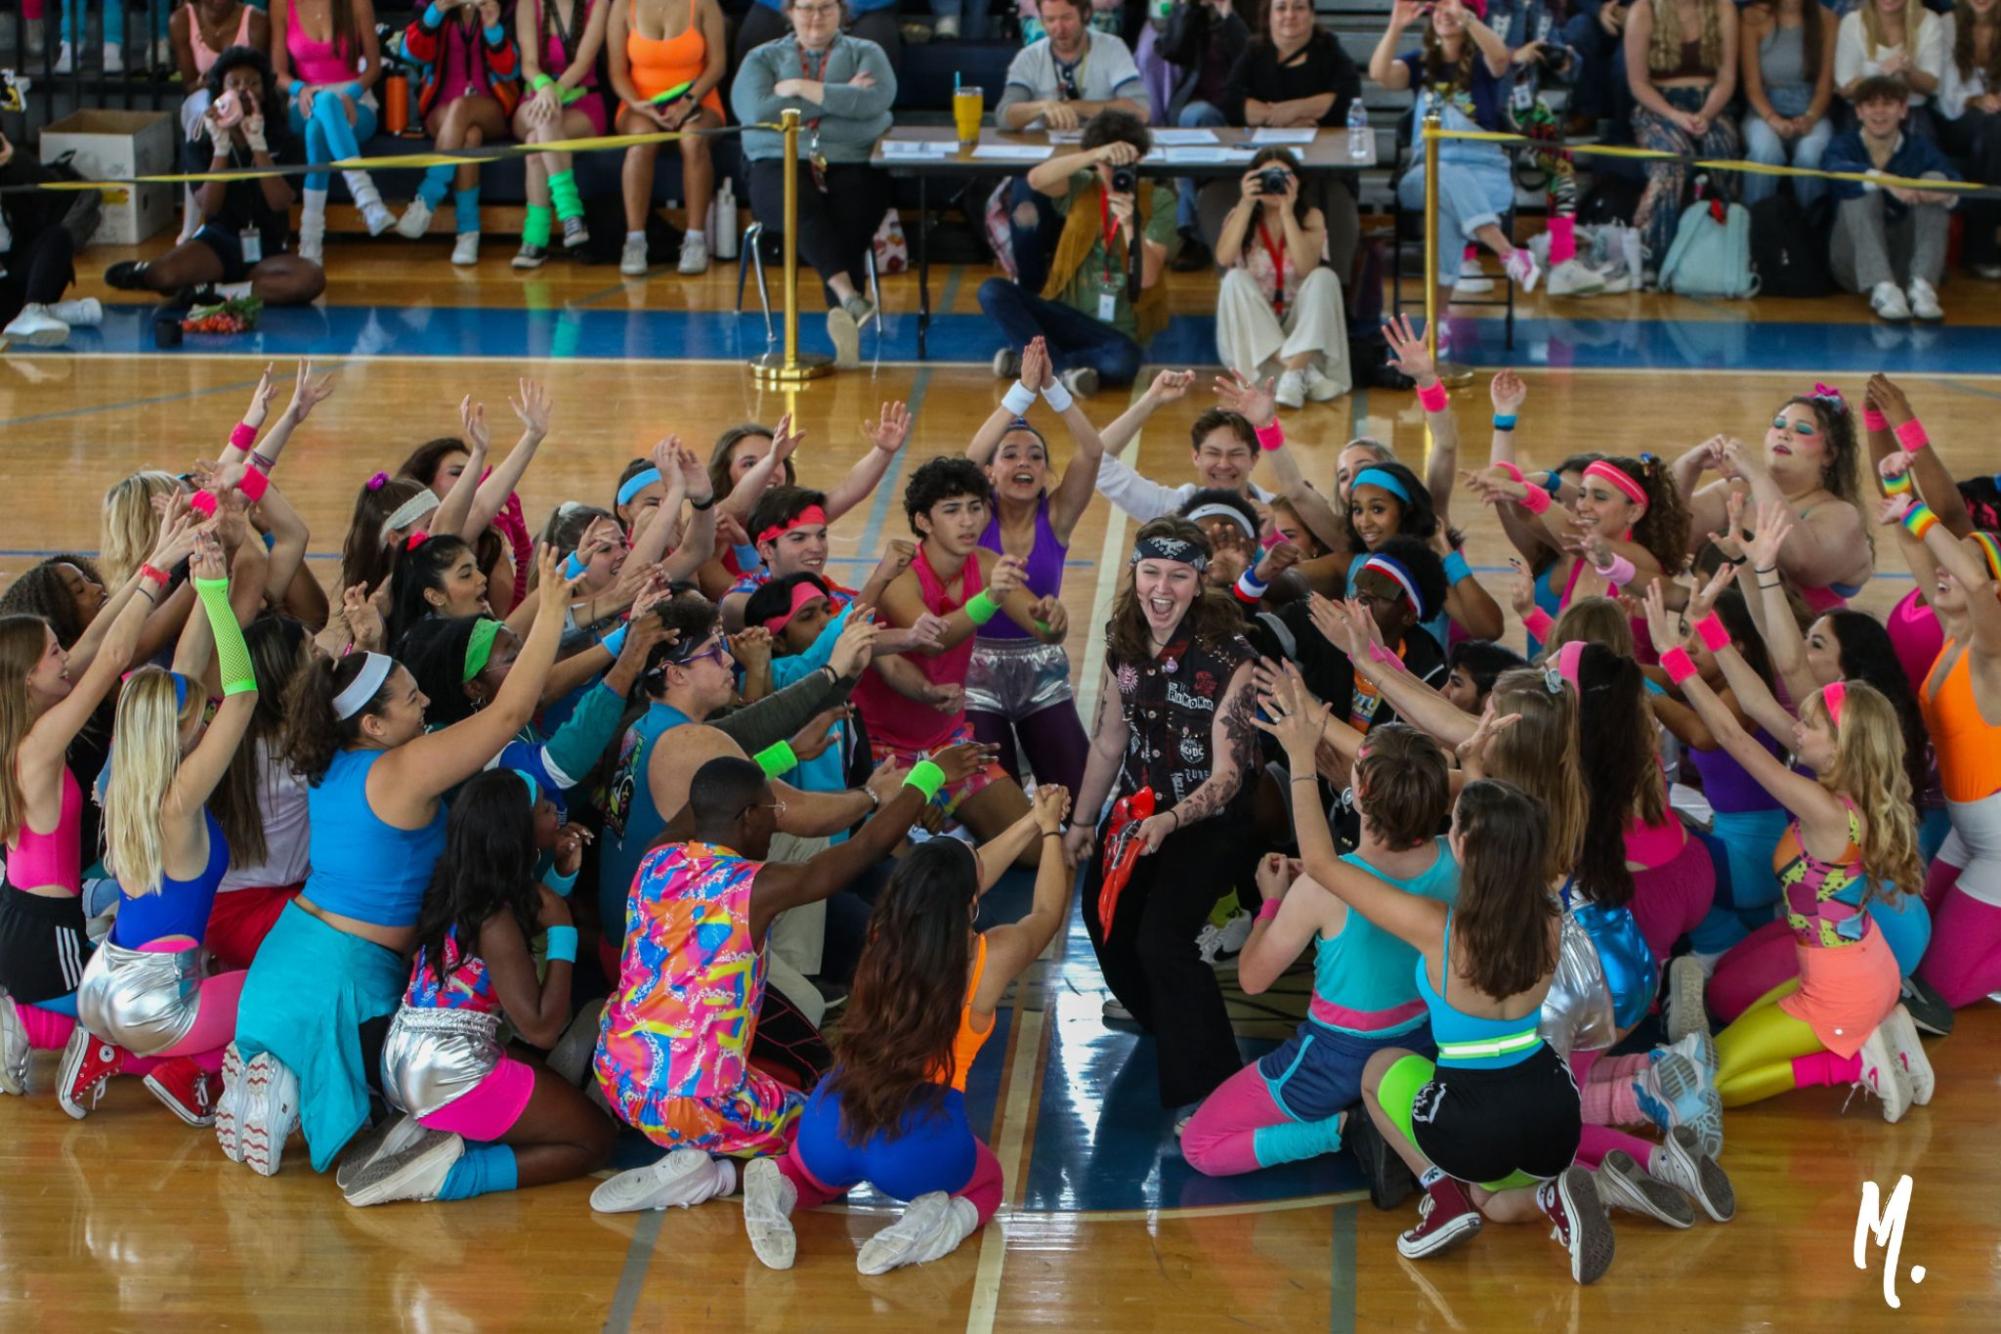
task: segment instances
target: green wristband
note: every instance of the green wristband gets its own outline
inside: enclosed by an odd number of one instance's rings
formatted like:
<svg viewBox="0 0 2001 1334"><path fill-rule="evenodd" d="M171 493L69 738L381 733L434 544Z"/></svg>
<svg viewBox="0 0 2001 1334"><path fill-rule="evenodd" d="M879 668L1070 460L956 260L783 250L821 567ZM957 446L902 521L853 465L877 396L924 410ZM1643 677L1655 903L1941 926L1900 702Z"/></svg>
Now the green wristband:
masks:
<svg viewBox="0 0 2001 1334"><path fill-rule="evenodd" d="M927 758L914 765L904 780L904 785L918 790L927 803L934 801L945 783L945 774L941 767Z"/></svg>
<svg viewBox="0 0 2001 1334"><path fill-rule="evenodd" d="M787 740L780 740L763 749L753 758L767 776L775 778L789 772L799 764L798 757Z"/></svg>
<svg viewBox="0 0 2001 1334"><path fill-rule="evenodd" d="M552 86L555 82L553 78L545 73L540 73L531 82L531 87L538 93L548 87Z"/></svg>
<svg viewBox="0 0 2001 1334"><path fill-rule="evenodd" d="M963 608L974 626L984 626L1001 610L1000 605L987 591L982 590L969 599Z"/></svg>
<svg viewBox="0 0 2001 1334"><path fill-rule="evenodd" d="M196 577L190 581L208 619L215 644L218 669L225 696L254 692L258 689L254 668L242 631L229 600L229 582L227 578L212 579Z"/></svg>

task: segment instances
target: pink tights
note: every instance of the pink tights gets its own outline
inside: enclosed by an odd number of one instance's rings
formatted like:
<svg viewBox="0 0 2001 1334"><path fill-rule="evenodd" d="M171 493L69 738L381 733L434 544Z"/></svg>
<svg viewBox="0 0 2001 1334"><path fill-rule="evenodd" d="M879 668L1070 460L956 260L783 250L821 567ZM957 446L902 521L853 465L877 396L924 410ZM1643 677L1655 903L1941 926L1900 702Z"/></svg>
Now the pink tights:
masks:
<svg viewBox="0 0 2001 1334"><path fill-rule="evenodd" d="M16 1003L16 1011L28 1040L31 1050L63 1050L79 1023L74 1017L33 1005ZM162 1063L160 1057L142 1057L120 1049L120 1062L117 1073L143 1077ZM216 1069L220 1069L218 1051Z"/></svg>
<svg viewBox="0 0 2001 1334"><path fill-rule="evenodd" d="M1935 858L1926 882L1926 899L1933 907L1933 930L1930 944L1917 971L1919 978L1937 991L1947 1004L1957 1010L2001 989L2001 909L1970 896L1957 883L1961 869Z"/></svg>
<svg viewBox="0 0 2001 1334"><path fill-rule="evenodd" d="M1699 837L1686 836L1679 852L1659 866L1633 872L1635 891L1630 905L1635 921L1657 960L1665 967L1676 941L1701 922L1714 902L1716 870L1707 845Z"/></svg>
<svg viewBox="0 0 2001 1334"><path fill-rule="evenodd" d="M1571 1071L1580 1093L1583 1131L1577 1156L1585 1165L1596 1168L1606 1153L1623 1148L1643 1169L1649 1164L1654 1143L1612 1127L1645 1120L1638 1106L1631 1079L1650 1063L1644 1054L1601 1059L1603 1052L1573 1052L1569 1059Z"/></svg>
<svg viewBox="0 0 2001 1334"><path fill-rule="evenodd" d="M1798 960L1794 934L1784 920L1762 924L1732 948L1719 961L1704 993L1708 1008L1719 1022L1728 1025L1774 988L1798 975Z"/></svg>
<svg viewBox="0 0 2001 1334"><path fill-rule="evenodd" d="M984 1225L997 1209L1003 1194L1003 1173L996 1157L984 1142L975 1137L976 1162L972 1176L965 1186L953 1193L955 1197L967 1199L976 1209L980 1225ZM798 1209L809 1209L828 1203L845 1193L845 1188L832 1187L822 1183L807 1169L795 1143L788 1147L786 1154L777 1160L780 1173L795 1187Z"/></svg>
<svg viewBox="0 0 2001 1334"><path fill-rule="evenodd" d="M239 997L248 973L240 971L213 976L202 981L196 1021L182 1040L146 1058L126 1052L118 1070L122 1075L145 1076L164 1060L187 1057L208 1074L220 1073L224 1048L234 1039ZM74 1017L33 1005L16 1003L16 1009L32 1050L62 1050L79 1022Z"/></svg>

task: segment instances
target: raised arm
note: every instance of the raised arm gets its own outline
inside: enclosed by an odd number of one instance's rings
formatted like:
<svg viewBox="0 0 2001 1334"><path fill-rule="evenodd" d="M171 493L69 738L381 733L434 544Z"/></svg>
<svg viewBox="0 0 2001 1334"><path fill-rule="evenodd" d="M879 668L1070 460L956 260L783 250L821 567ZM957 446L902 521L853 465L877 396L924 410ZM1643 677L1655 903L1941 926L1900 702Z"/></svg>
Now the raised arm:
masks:
<svg viewBox="0 0 2001 1334"><path fill-rule="evenodd" d="M1333 503L1312 485L1288 444L1277 416L1274 381L1255 382L1233 372L1215 379L1214 390L1220 407L1242 414L1254 427L1263 456L1271 465L1282 496L1332 555L1349 555L1349 529Z"/></svg>
<svg viewBox="0 0 2001 1334"><path fill-rule="evenodd" d="M187 816L199 811L224 776L256 709L258 686L250 655L230 599L230 582L219 542L211 535L202 536L189 569L202 609L202 616L189 618L205 622L208 631L203 638L214 643L223 699L194 749L183 759L163 801L164 816Z"/></svg>
<svg viewBox="0 0 2001 1334"><path fill-rule="evenodd" d="M1406 30L1422 18L1426 8L1415 0L1395 0L1389 22L1371 55L1367 67L1368 79L1386 89L1400 92L1412 86L1409 67L1398 58L1397 49Z"/></svg>
<svg viewBox="0 0 2001 1334"><path fill-rule="evenodd" d="M826 512L829 522L833 522L868 498L879 484L896 456L908 439L912 421L907 405L899 400L882 403L878 419L865 425L865 432L870 441L870 449L854 463L843 479L827 492Z"/></svg>
<svg viewBox="0 0 2001 1334"><path fill-rule="evenodd" d="M510 406L523 425L523 433L507 457L478 483L462 534L470 541L490 525L516 489L549 430L552 402L547 386L524 377L519 380L520 399L510 399ZM594 23L600 17L597 9L592 16Z"/></svg>
<svg viewBox="0 0 2001 1334"><path fill-rule="evenodd" d="M1413 381L1419 405L1424 412L1430 439L1425 465L1424 481L1442 525L1449 522L1449 510L1458 460L1458 439L1456 421L1450 406L1449 394L1437 375L1435 365L1423 337L1415 332L1407 315L1385 322L1384 330L1394 365ZM1474 22L1469 12L1468 23Z"/></svg>
<svg viewBox="0 0 2001 1334"><path fill-rule="evenodd" d="M1779 554L1779 565L1793 582L1821 588L1837 581L1854 570L1858 552L1868 552L1862 517L1853 505L1838 500L1834 503L1817 505L1795 525ZM1736 439L1725 439L1722 454L1737 475L1748 480L1752 496L1760 505L1787 500L1755 451Z"/></svg>
<svg viewBox="0 0 2001 1334"><path fill-rule="evenodd" d="M1313 593L1309 608L1315 628L1333 645L1348 655L1354 671L1374 684L1400 716L1447 746L1455 747L1472 736L1478 720L1454 706L1430 686L1409 675L1398 658L1383 645L1372 613L1353 600L1339 603Z"/></svg>
<svg viewBox="0 0 2001 1334"><path fill-rule="evenodd" d="M1042 848L1029 912L1014 923L987 930L988 963L972 1002L975 1011L988 1014L998 1006L1011 982L1041 954L1067 921L1071 890L1077 871L1061 854L1062 823L1069 809L1070 793L1060 785L1038 785L1033 809L1003 837L983 845L979 851L983 887L991 883L986 877L990 863L996 878L1025 850L1029 838L1041 840ZM1011 851L1000 846L1003 840L1020 844ZM1025 837L1012 839L1008 836L1024 830Z"/></svg>
<svg viewBox="0 0 2001 1334"><path fill-rule="evenodd" d="M1268 853L1260 863L1255 878L1266 908L1259 913L1238 958L1238 983L1247 996L1262 994L1294 964L1323 928L1323 919L1335 915L1325 910L1338 903L1299 873L1298 865L1281 853Z"/></svg>

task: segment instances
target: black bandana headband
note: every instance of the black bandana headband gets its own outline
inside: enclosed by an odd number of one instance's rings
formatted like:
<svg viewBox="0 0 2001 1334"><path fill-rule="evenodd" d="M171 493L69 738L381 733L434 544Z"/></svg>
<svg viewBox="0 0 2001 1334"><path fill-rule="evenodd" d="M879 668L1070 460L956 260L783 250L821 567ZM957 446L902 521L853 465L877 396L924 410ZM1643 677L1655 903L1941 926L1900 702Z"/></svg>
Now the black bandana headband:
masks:
<svg viewBox="0 0 2001 1334"><path fill-rule="evenodd" d="M1191 565L1198 573L1205 570L1210 560L1193 542L1171 536L1141 537L1136 544L1131 559L1133 565L1149 559L1171 561Z"/></svg>

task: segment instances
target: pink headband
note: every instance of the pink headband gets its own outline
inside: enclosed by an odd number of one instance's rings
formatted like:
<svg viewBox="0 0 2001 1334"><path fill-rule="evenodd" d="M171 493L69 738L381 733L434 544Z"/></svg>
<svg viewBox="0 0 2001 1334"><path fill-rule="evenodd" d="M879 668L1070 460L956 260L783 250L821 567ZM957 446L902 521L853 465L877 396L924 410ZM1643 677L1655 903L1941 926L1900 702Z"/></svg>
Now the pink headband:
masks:
<svg viewBox="0 0 2001 1334"><path fill-rule="evenodd" d="M791 587L791 601L788 610L780 615L764 618L762 626L774 634L781 632L806 603L828 595L811 580L803 579Z"/></svg>
<svg viewBox="0 0 2001 1334"><path fill-rule="evenodd" d="M1647 494L1642 486L1623 471L1611 464L1599 459L1586 466L1584 473L1585 477L1598 477L1621 492L1635 503L1645 507L1650 503Z"/></svg>
<svg viewBox="0 0 2001 1334"><path fill-rule="evenodd" d="M755 542L760 543L774 540L791 529L810 524L826 525L829 521L823 507L817 505L810 505L789 521L768 527L756 535Z"/></svg>
<svg viewBox="0 0 2001 1334"><path fill-rule="evenodd" d="M1847 693L1846 681L1836 681L1823 687L1821 693L1822 702L1830 721L1838 728Z"/></svg>
<svg viewBox="0 0 2001 1334"><path fill-rule="evenodd" d="M1581 689L1579 678L1579 671L1581 656L1586 646L1584 640L1573 640L1562 645L1558 651L1556 661L1559 675L1574 687Z"/></svg>

